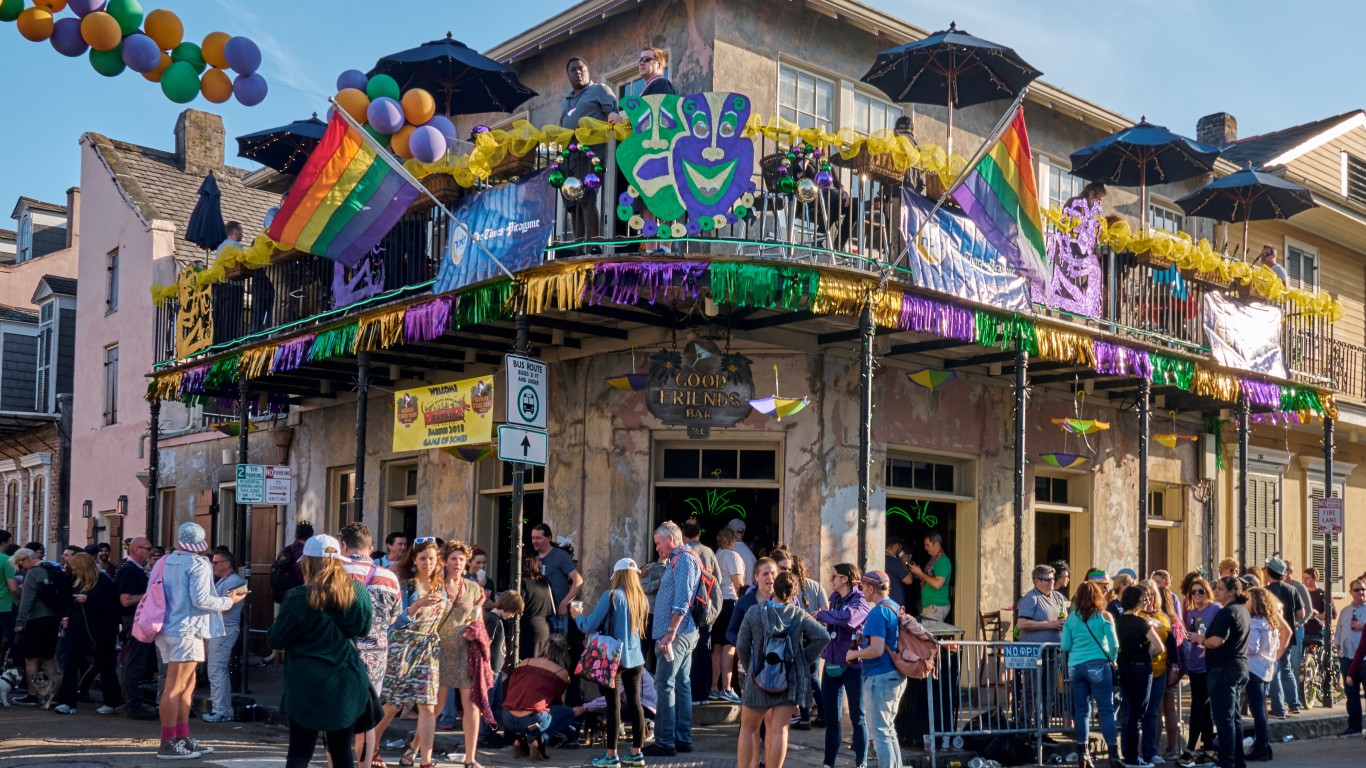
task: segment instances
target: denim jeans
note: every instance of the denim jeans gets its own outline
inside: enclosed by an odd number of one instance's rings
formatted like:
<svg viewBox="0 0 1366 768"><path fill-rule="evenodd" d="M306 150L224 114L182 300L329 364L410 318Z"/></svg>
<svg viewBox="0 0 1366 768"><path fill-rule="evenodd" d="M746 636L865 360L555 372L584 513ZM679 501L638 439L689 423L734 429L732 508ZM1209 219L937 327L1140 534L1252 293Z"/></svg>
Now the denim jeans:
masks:
<svg viewBox="0 0 1366 768"><path fill-rule="evenodd" d="M691 657L698 640L698 632L693 632L677 636L673 644L673 660L667 660L663 654L657 654L657 665L655 679L657 697L655 741L660 747L674 748L679 744L692 744L692 733Z"/></svg>
<svg viewBox="0 0 1366 768"><path fill-rule="evenodd" d="M1250 674L1246 688L1248 708L1252 716L1254 728L1253 750L1264 750L1269 746L1268 723L1266 704L1268 683Z"/></svg>
<svg viewBox="0 0 1366 768"><path fill-rule="evenodd" d="M1149 695L1152 685L1152 673L1150 664L1132 663L1120 665L1120 676L1124 707L1123 737L1121 743L1124 763L1135 765L1140 754L1140 724L1147 710Z"/></svg>
<svg viewBox="0 0 1366 768"><path fill-rule="evenodd" d="M853 732L851 736L855 766L866 766L868 735L863 702L862 669L846 667L840 676L831 676L827 673L822 675L821 688L821 712L826 724L824 765L834 765L842 743L842 718L841 691L847 692L850 716Z"/></svg>
<svg viewBox="0 0 1366 768"><path fill-rule="evenodd" d="M1154 756L1158 754L1160 730L1160 717L1167 684L1167 675L1165 671L1161 674L1153 677L1150 686L1147 704L1142 719L1142 756L1151 763Z"/></svg>
<svg viewBox="0 0 1366 768"><path fill-rule="evenodd" d="M566 730L575 720L573 709L563 705L551 704L548 712L540 713L536 712L523 716L515 716L505 709L502 713L502 722L506 730L513 735L525 735L532 740L548 739Z"/></svg>
<svg viewBox="0 0 1366 768"><path fill-rule="evenodd" d="M1219 768L1245 768L1245 760L1242 749L1243 733L1243 724L1238 712L1239 699L1248 682L1249 674L1247 668L1230 665L1219 665L1209 667L1207 674L1208 687L1210 695L1212 716L1217 735Z"/></svg>
<svg viewBox="0 0 1366 768"><path fill-rule="evenodd" d="M1352 686L1346 685L1345 680L1351 665L1351 658L1341 657L1340 662L1341 673L1344 678L1344 690L1346 702L1347 720L1347 731L1360 731L1363 725L1362 716L1362 683L1360 679L1353 678Z"/></svg>
<svg viewBox="0 0 1366 768"><path fill-rule="evenodd" d="M223 637L209 638L206 642L206 669L210 687L213 714L225 717L232 717L234 713L229 672L229 664L234 647L239 637L239 630L233 630Z"/></svg>
<svg viewBox="0 0 1366 768"><path fill-rule="evenodd" d="M439 712L437 722L437 726L454 726L458 709L457 703L458 689L452 687L449 691L443 707Z"/></svg>
<svg viewBox="0 0 1366 768"><path fill-rule="evenodd" d="M1300 709L1300 703L1296 678L1297 668L1294 664L1293 657L1296 646L1292 645L1280 658L1277 662L1274 678L1269 682L1270 704L1272 713L1278 716L1286 715L1287 706L1294 709Z"/></svg>
<svg viewBox="0 0 1366 768"><path fill-rule="evenodd" d="M888 672L864 678L862 682L864 699L869 720L869 736L877 755L879 768L903 768L902 754L895 727L895 718L907 680L894 670Z"/></svg>
<svg viewBox="0 0 1366 768"><path fill-rule="evenodd" d="M1109 663L1104 660L1092 660L1072 667L1070 676L1073 704L1073 719L1075 730L1075 740L1077 744L1088 744L1092 698L1096 703L1102 733L1107 745L1117 745L1117 736L1113 705L1113 681Z"/></svg>
<svg viewBox="0 0 1366 768"><path fill-rule="evenodd" d="M1294 703L1298 706L1305 706L1313 703L1304 701L1303 690L1303 681L1301 675L1301 667L1303 660L1305 645L1305 629L1302 625L1294 633L1291 645L1285 654L1290 660L1292 675L1295 681L1295 696Z"/></svg>

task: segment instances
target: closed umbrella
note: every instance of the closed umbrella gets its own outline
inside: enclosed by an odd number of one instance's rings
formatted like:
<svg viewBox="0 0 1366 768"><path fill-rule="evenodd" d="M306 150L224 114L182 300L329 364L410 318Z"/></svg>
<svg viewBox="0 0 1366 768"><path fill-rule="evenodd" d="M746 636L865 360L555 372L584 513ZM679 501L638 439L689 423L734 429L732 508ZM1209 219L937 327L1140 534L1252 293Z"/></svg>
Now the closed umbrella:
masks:
<svg viewBox="0 0 1366 768"><path fill-rule="evenodd" d="M207 250L214 250L226 239L225 224L222 216L220 191L214 175L210 173L203 179L198 192L198 199L190 217L185 235L186 240Z"/></svg>
<svg viewBox="0 0 1366 768"><path fill-rule="evenodd" d="M1150 179L1159 184L1177 182L1210 172L1219 153L1218 148L1174 134L1165 127L1148 123L1144 117L1138 124L1122 130L1071 154L1072 173L1084 179L1122 186L1138 186L1140 190L1140 225L1146 227L1148 216L1146 190Z"/></svg>
<svg viewBox="0 0 1366 768"><path fill-rule="evenodd" d="M308 119L293 122L287 125L269 129L237 137L239 157L249 159L286 174L297 174L302 168L311 152L320 141L328 125L315 115Z"/></svg>
<svg viewBox="0 0 1366 768"><path fill-rule="evenodd" d="M491 112L509 112L538 94L520 81L512 68L478 53L452 38L449 32L445 38L425 43L417 47L382 57L368 75L386 74L394 78L402 89L421 88L431 92L447 116Z"/></svg>
<svg viewBox="0 0 1366 768"><path fill-rule="evenodd" d="M1308 189L1278 177L1252 168L1250 163L1247 168L1225 176L1176 201L1187 214L1229 222L1243 221L1243 255L1247 253L1248 225L1251 220L1270 220L1287 219L1299 213L1318 206Z"/></svg>

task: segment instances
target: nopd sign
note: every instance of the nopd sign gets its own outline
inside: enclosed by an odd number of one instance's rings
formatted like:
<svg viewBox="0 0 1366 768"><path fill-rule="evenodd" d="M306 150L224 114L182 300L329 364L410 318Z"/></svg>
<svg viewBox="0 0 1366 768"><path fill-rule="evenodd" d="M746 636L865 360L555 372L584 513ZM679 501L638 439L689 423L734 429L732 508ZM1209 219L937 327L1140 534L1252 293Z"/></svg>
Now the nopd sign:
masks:
<svg viewBox="0 0 1366 768"><path fill-rule="evenodd" d="M720 354L710 345L697 343L693 345L695 356L690 365L684 363L682 353L675 350L662 351L653 357L646 393L648 410L664 424L687 426L691 437L707 437L711 427L732 426L752 413L749 401L753 396L753 384L749 359L740 354Z"/></svg>

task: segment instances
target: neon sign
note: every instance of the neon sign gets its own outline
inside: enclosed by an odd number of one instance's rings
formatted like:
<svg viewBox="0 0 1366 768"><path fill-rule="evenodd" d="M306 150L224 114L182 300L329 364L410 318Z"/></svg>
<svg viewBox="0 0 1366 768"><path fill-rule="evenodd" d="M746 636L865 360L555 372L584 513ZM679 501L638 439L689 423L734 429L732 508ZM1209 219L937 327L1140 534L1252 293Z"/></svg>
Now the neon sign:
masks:
<svg viewBox="0 0 1366 768"><path fill-rule="evenodd" d="M889 507L885 513L887 517L900 516L913 523L921 523L931 528L937 527L939 521L936 515L930 514L929 509L930 501L905 501L905 505L909 508L895 507Z"/></svg>

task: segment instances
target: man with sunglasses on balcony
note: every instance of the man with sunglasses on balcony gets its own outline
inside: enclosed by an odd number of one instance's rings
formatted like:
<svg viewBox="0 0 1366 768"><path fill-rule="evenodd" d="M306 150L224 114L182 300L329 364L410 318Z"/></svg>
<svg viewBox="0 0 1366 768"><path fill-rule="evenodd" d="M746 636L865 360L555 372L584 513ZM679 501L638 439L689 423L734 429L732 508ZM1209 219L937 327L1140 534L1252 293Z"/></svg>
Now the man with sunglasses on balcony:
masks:
<svg viewBox="0 0 1366 768"><path fill-rule="evenodd" d="M1338 618L1334 639L1339 648L1340 664L1345 681L1345 690L1347 718L1347 727L1339 736L1344 737L1362 737L1362 681L1349 675L1351 665L1361 643L1366 622L1366 581L1358 579L1350 583L1351 603L1343 608Z"/></svg>

